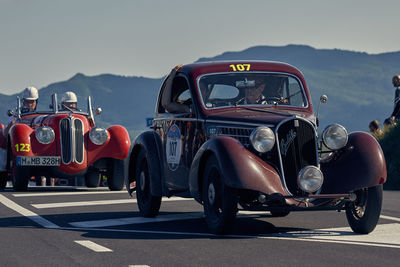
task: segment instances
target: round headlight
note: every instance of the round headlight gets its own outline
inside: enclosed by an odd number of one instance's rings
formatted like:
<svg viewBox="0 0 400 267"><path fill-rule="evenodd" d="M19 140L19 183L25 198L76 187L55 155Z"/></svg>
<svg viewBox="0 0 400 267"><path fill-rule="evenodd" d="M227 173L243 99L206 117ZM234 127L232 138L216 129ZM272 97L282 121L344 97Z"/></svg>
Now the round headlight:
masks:
<svg viewBox="0 0 400 267"><path fill-rule="evenodd" d="M309 193L315 192L320 189L323 183L323 175L320 169L314 166L306 166L299 172L298 177L298 185L300 188L302 190Z"/></svg>
<svg viewBox="0 0 400 267"><path fill-rule="evenodd" d="M272 130L268 127L264 126L260 126L253 130L250 136L250 140L253 146L258 152L263 153L270 151L273 147L275 143L275 136Z"/></svg>
<svg viewBox="0 0 400 267"><path fill-rule="evenodd" d="M332 124L334 125L330 125L323 131L322 138L324 143L326 147L332 150L337 150L346 146L348 139L348 134L345 128L342 126L338 124Z"/></svg>
<svg viewBox="0 0 400 267"><path fill-rule="evenodd" d="M105 143L107 141L108 137L108 133L106 129L98 127L96 127L92 129L89 134L89 137L92 142L97 145L101 145Z"/></svg>
<svg viewBox="0 0 400 267"><path fill-rule="evenodd" d="M55 134L52 128L47 126L44 126L37 128L35 135L36 135L36 139L37 139L39 143L44 144L49 144L53 142L55 137Z"/></svg>

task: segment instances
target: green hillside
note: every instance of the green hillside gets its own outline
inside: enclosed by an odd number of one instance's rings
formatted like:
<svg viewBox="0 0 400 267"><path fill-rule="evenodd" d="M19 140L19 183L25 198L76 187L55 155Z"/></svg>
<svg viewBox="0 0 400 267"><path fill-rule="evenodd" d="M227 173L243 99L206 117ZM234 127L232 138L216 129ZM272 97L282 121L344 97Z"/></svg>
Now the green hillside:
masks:
<svg viewBox="0 0 400 267"><path fill-rule="evenodd" d="M332 122L336 122L342 124L351 131L358 130L367 130L370 121L376 119L381 122L392 113L394 90L391 84L391 77L395 74L400 72L400 52L372 55L358 52L338 50L315 49L308 46L290 45L281 47L259 46L236 52L227 52L215 57L198 59L198 61L234 60L270 60L286 62L299 68L304 73L316 108L320 94L327 94L330 100L321 107L320 116L321 128ZM46 109L50 101L50 95L55 92L60 95L67 90L71 90L77 93L80 107L86 109L86 97L91 94L95 107L102 107L103 113L95 120L102 125L121 124L127 128L133 137L141 130L145 129L145 118L153 116L154 108L159 88L162 82L162 78L156 79L141 77L106 74L94 76L88 76L78 73L69 80L55 83L40 89L39 109ZM7 122L6 111L15 105L15 95L9 96L0 94L0 122ZM170 69L165 69L166 75Z"/></svg>

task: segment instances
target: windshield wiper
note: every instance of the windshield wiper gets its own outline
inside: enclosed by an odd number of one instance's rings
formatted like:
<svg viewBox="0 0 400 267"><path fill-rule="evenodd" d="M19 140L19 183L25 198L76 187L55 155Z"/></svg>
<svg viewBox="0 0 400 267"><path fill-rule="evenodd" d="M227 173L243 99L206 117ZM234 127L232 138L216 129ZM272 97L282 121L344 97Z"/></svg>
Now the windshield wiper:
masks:
<svg viewBox="0 0 400 267"><path fill-rule="evenodd" d="M285 113L274 111L262 109L253 108L242 106L240 108L246 109L246 110L262 112L267 113L278 115L288 116L288 117L293 115L291 114Z"/></svg>

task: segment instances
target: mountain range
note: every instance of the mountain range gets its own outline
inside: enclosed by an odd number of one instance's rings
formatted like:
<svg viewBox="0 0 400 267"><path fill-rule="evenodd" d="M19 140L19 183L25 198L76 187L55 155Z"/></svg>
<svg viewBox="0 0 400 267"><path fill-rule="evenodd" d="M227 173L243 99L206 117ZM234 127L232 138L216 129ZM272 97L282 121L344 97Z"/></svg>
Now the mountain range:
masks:
<svg viewBox="0 0 400 267"><path fill-rule="evenodd" d="M328 102L320 107L320 115L321 129L332 122L341 124L351 131L360 130L367 131L369 122L375 119L381 122L390 115L393 109L394 88L391 83L392 76L400 73L400 52L374 54L334 49L316 49L312 47L303 45L288 45L286 46L258 46L235 52L226 52L218 56L206 58L201 58L196 62L227 60L268 60L285 62L295 66L303 72L312 96L314 110L318 106L319 98L322 94L328 95ZM78 73L66 81L53 83L39 90L40 99L38 105L39 110L48 109L51 94L56 93L60 96L63 92L71 90L77 94L80 108L86 111L86 97L91 94L95 107L101 107L103 111L96 119L97 123L103 126L118 124L125 126L129 131L132 138L146 128L145 119L153 116L154 108L162 78L157 79L133 76L124 76L109 74L103 74L95 76L88 76ZM16 96L21 93L12 95L0 94L0 122L6 123L8 119L6 114L7 110L16 106ZM168 74L170 70L166 69L164 73Z"/></svg>

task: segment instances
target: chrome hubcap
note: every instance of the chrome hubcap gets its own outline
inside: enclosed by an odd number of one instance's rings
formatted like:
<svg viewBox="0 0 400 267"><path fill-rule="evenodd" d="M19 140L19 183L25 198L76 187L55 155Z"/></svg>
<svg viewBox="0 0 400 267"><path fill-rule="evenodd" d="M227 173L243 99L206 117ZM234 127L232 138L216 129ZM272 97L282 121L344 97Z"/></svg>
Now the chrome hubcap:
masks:
<svg viewBox="0 0 400 267"><path fill-rule="evenodd" d="M141 191L144 191L145 189L145 182L146 178L145 180L145 174L143 170L140 174L140 187Z"/></svg>
<svg viewBox="0 0 400 267"><path fill-rule="evenodd" d="M211 205L214 205L215 199L215 188L213 184L214 183L210 183L208 189L208 200Z"/></svg>

